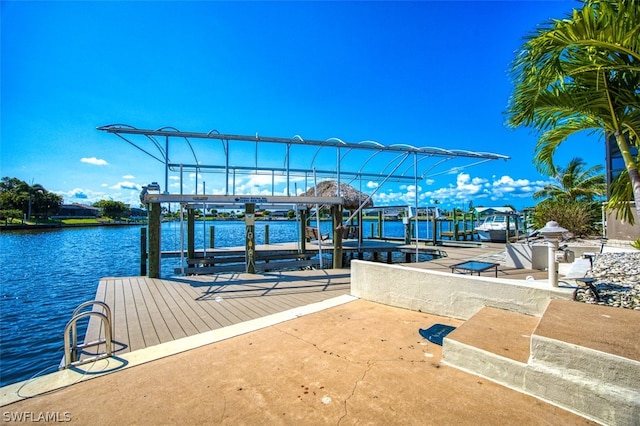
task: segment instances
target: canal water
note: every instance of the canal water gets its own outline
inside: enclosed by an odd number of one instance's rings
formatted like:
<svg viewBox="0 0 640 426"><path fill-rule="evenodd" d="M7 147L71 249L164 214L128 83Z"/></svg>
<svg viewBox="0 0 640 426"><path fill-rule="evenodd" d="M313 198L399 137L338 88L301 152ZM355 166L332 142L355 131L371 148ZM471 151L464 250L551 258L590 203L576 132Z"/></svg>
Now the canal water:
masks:
<svg viewBox="0 0 640 426"><path fill-rule="evenodd" d="M98 227L19 231L5 231L0 234L0 386L24 380L56 370L63 355L63 339L64 329L75 308L82 303L94 299L99 281L102 277L137 276L140 271L140 227L136 226ZM244 223L239 221L195 222L195 248L209 247L209 226L215 226L215 247L244 246ZM265 225L269 225L269 243L298 241L299 226L293 221L256 222L256 244L263 244L265 240ZM179 222L162 223L162 251L180 250L181 229ZM383 235L387 237L403 237L404 231L402 222L383 222ZM179 259L162 259L162 277L174 276L173 269L179 267ZM420 239L429 237L429 224L423 223L419 228ZM364 221L363 232L365 237L371 236L371 223ZM329 222L321 222L321 233L328 233L331 226ZM83 324L79 322L79 336L84 335ZM373 231L377 235L376 222Z"/></svg>

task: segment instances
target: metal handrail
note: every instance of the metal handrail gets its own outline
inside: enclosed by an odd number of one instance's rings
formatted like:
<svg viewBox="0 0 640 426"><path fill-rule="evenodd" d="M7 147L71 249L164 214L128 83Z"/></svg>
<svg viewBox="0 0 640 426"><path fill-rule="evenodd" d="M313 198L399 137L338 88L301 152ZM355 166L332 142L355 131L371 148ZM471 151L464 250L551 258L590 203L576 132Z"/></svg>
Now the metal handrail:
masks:
<svg viewBox="0 0 640 426"><path fill-rule="evenodd" d="M112 340L111 310L106 303L99 301L90 301L82 304L75 309L71 319L65 327L64 338L64 366L61 368L67 368L112 356L113 351ZM79 345L77 341L77 321L83 318L93 316L100 318L105 330L105 338ZM105 344L106 351L101 354L81 360L77 358L77 350L99 345ZM84 307L98 305L104 309L105 313L94 311L90 311L79 313Z"/></svg>
<svg viewBox="0 0 640 426"><path fill-rule="evenodd" d="M105 314L107 319L107 324L109 324L109 328L111 328L112 321L111 310L109 306L104 302L96 300L88 301L83 303L76 308L72 314L72 318L78 315L82 309L87 308L85 307L91 306L98 305L103 308ZM73 337L73 341L77 343L77 335ZM111 329L112 335L114 330Z"/></svg>

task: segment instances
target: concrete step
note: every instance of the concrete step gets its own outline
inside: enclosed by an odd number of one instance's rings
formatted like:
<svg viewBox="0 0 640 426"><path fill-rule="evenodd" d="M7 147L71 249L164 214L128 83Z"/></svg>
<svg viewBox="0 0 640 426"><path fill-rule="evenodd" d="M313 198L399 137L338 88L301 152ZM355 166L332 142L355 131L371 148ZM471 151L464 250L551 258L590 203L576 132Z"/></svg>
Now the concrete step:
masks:
<svg viewBox="0 0 640 426"><path fill-rule="evenodd" d="M447 364L468 372L482 376L516 390L521 390L524 386L524 379L526 368L530 355L530 348L531 336L538 323L539 318L532 316L489 307L485 307L446 337L443 344L443 362Z"/></svg>
<svg viewBox="0 0 640 426"><path fill-rule="evenodd" d="M559 406L588 418L607 425L633 425L640 417L640 319L640 312L617 308L590 305L566 300L552 300L541 318L488 307L484 308L445 338L443 346L443 362Z"/></svg>

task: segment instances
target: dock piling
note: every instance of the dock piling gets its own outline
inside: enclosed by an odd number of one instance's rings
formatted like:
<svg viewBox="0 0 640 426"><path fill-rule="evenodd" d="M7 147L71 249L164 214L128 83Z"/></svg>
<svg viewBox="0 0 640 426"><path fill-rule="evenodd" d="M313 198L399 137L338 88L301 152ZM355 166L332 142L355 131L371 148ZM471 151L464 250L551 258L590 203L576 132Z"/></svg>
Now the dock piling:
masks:
<svg viewBox="0 0 640 426"><path fill-rule="evenodd" d="M140 276L146 276L147 272L147 233L147 229L143 226L140 230Z"/></svg>
<svg viewBox="0 0 640 426"><path fill-rule="evenodd" d="M158 203L151 203L149 206L149 253L148 257L149 265L149 278L160 278L161 262L160 236L161 230L161 205Z"/></svg>

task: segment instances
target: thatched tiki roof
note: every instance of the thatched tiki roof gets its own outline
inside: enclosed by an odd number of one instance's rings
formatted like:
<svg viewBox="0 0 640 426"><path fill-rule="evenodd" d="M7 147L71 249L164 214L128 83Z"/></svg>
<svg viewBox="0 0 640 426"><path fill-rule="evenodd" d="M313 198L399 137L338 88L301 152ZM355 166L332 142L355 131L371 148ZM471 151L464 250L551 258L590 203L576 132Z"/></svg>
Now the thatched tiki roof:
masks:
<svg viewBox="0 0 640 426"><path fill-rule="evenodd" d="M349 210L356 210L365 200L369 199L364 206L364 208L373 207L373 202L368 195L357 190L351 186L341 182L340 185L340 194L343 199L343 207ZM321 197L337 197L337 182L333 180L328 180L320 183L306 191L302 196L308 197L312 197L316 196Z"/></svg>

